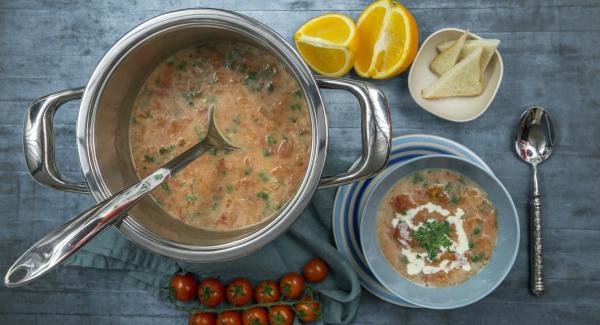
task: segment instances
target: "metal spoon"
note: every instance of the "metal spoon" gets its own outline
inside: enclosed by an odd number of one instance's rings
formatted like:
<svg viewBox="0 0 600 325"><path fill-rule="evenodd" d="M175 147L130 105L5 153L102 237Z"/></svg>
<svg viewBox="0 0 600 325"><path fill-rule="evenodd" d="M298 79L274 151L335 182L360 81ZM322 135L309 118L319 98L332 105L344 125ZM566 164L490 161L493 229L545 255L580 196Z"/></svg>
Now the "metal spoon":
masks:
<svg viewBox="0 0 600 325"><path fill-rule="evenodd" d="M531 204L530 227L531 236L530 255L530 290L534 295L539 296L544 292L544 286L542 272L542 253L541 230L541 203L539 190L537 165L548 159L552 151L554 138L554 132L551 120L548 112L540 107L533 107L526 110L521 117L517 126L515 134L515 149L519 157L524 161L532 165L533 169L533 183Z"/></svg>
<svg viewBox="0 0 600 325"><path fill-rule="evenodd" d="M126 214L132 208L144 197L194 160L210 149L216 149L237 150L241 149L231 144L221 135L214 121L214 107L209 108L209 124L206 138L172 159L154 172L139 182L129 187L101 202L69 221L40 240L25 252L9 269L4 279L6 287L15 287L24 285L42 276L63 262L91 239L109 226L119 222Z"/></svg>

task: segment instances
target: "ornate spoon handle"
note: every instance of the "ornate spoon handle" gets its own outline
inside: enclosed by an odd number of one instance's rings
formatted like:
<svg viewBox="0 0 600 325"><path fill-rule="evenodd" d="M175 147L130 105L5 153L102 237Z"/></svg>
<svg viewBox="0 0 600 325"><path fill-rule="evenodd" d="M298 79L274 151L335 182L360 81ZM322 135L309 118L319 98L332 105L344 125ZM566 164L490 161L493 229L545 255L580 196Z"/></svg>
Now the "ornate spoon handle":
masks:
<svg viewBox="0 0 600 325"><path fill-rule="evenodd" d="M530 273L531 277L530 282L530 287L531 291L534 295L539 296L543 293L544 289L543 277L542 250L541 221L541 204L538 181L537 165L533 165L533 191L531 205L531 214L530 218L531 222L530 228L531 234L531 247L530 258L531 268Z"/></svg>

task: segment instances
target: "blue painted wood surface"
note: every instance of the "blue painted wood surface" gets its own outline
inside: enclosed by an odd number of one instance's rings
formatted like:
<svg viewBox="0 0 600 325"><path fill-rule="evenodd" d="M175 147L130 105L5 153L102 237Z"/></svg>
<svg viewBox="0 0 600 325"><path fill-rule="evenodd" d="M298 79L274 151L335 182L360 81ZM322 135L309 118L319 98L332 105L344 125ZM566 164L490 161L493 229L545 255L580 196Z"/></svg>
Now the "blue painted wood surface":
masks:
<svg viewBox="0 0 600 325"><path fill-rule="evenodd" d="M394 134L427 133L447 137L465 144L486 160L511 193L519 211L523 238L515 266L501 286L481 302L458 310L436 311L400 308L381 301L364 292L356 324L491 323L600 323L600 220L597 210L600 193L600 27L600 2L587 0L520 1L514 0L440 1L416 0L403 2L413 13L421 28L420 39L443 27L468 28L479 35L502 39L500 49L506 66L503 84L490 109L476 121L460 124L443 121L419 109L407 93L406 74L390 80L376 82L391 102ZM266 1L234 0L210 1L132 1L2 0L0 4L0 217L0 271L3 275L7 268L33 241L92 203L89 196L59 192L40 187L27 174L22 156L21 133L24 110L33 99L57 90L84 85L99 59L119 37L138 23L167 11L191 7L218 7L237 11L262 21L291 41L293 33L306 19L331 11L346 13L355 18L370 1ZM185 324L185 316L147 293L103 278L100 271L63 268L26 287L15 289L0 288L0 324ZM527 166L516 159L511 148L513 128L523 109L532 104L549 108L558 129L556 150L550 161L541 165L547 293L536 299L528 293L528 265L527 206L530 172ZM331 128L329 155L349 161L355 160L360 148L358 113L355 100L344 93L324 91ZM80 177L75 148L75 123L78 107L74 102L61 110L56 118L57 154L62 170L71 177Z"/></svg>

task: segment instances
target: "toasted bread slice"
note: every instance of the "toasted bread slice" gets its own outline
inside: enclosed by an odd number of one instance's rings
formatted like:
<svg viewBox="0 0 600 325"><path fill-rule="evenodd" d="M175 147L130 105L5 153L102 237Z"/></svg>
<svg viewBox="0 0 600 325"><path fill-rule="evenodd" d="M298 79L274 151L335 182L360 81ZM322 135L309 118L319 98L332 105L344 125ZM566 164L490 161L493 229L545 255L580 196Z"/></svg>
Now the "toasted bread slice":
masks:
<svg viewBox="0 0 600 325"><path fill-rule="evenodd" d="M422 90L422 97L428 99L433 99L460 96L475 96L480 95L483 91L483 72L481 64L483 49L479 46L468 56L457 64L430 86Z"/></svg>
<svg viewBox="0 0 600 325"><path fill-rule="evenodd" d="M437 74L441 76L451 69L457 62L464 44L469 33L465 32L449 47L444 50L436 56L433 60L430 65L430 69Z"/></svg>
<svg viewBox="0 0 600 325"><path fill-rule="evenodd" d="M459 57L459 61L465 58L474 51L477 47L481 47L483 49L482 58L482 67L484 71L489 63L495 52L500 43L500 40L494 39L480 39L478 40L466 40L464 44L461 52ZM437 46L438 51L442 52L446 49L451 47L455 41L448 41Z"/></svg>

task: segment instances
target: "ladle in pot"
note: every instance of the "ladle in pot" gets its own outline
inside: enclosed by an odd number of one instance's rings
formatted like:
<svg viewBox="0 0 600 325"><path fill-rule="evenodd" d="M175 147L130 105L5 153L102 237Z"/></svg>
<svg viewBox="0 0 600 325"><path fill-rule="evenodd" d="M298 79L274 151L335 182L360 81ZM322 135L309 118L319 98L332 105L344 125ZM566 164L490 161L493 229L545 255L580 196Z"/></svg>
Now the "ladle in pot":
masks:
<svg viewBox="0 0 600 325"><path fill-rule="evenodd" d="M105 229L121 220L131 208L152 191L204 153L211 149L236 150L242 149L229 143L220 132L214 121L214 108L212 105L209 109L209 124L206 138L175 157L139 182L127 188L99 203L56 229L37 242L22 255L10 268L5 276L4 282L7 287L15 287L24 285L44 275L57 266L61 264L81 247Z"/></svg>

